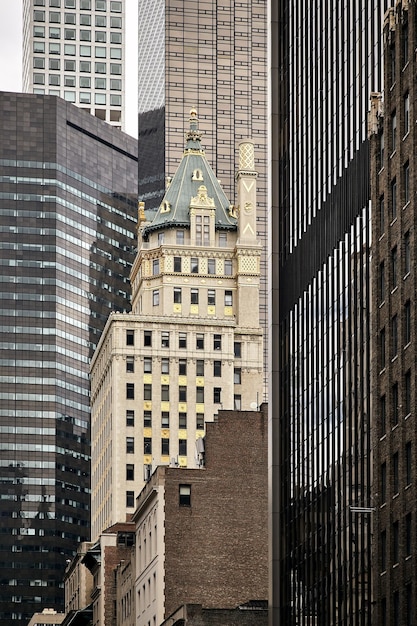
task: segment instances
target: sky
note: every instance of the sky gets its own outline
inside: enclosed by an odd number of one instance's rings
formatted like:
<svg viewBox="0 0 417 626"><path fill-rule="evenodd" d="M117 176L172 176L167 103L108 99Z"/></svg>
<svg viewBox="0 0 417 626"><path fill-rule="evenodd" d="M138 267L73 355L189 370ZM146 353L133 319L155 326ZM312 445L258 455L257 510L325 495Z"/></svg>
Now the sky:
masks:
<svg viewBox="0 0 417 626"><path fill-rule="evenodd" d="M22 92L22 0L0 0L0 91L7 91ZM137 22L137 0L126 0L126 44L127 48L126 63L126 132L137 138L137 35L138 31Z"/></svg>

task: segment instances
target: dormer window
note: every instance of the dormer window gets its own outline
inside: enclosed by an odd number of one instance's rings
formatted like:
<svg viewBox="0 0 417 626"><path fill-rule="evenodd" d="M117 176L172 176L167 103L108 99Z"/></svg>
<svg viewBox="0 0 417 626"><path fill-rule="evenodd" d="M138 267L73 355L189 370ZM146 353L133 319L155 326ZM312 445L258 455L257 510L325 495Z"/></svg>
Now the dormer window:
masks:
<svg viewBox="0 0 417 626"><path fill-rule="evenodd" d="M210 217L206 215L207 216L196 215L196 245L210 245Z"/></svg>
<svg viewBox="0 0 417 626"><path fill-rule="evenodd" d="M166 200L164 200L164 201L161 205L161 213L166 213L170 211L171 207L170 203Z"/></svg>
<svg viewBox="0 0 417 626"><path fill-rule="evenodd" d="M194 170L192 176L192 180L199 181L203 181L203 174L201 169L198 168Z"/></svg>

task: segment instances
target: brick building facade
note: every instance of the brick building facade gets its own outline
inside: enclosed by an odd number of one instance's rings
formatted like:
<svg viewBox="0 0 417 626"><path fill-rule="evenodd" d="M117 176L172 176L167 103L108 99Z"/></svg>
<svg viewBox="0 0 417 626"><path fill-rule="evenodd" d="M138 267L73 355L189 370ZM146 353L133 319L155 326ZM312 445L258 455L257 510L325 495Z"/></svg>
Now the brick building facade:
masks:
<svg viewBox="0 0 417 626"><path fill-rule="evenodd" d="M416 608L415 603L417 573L415 556L416 540L417 493L414 474L417 439L415 419L416 395L416 311L415 307L416 281L416 223L415 200L417 187L415 149L417 137L415 104L417 96L416 70L417 20L416 1L398 1L386 14L384 24L384 95L373 93L370 120L373 268L372 272L373 326L372 366L373 410L372 432L374 457L373 518L373 590L375 602L374 623L407 626L413 623Z"/></svg>
<svg viewBox="0 0 417 626"><path fill-rule="evenodd" d="M145 626L155 618L158 624L185 603L197 603L206 608L234 609L240 604L254 600L265 600L268 594L267 507L267 410L264 404L259 411L220 411L218 421L207 424L204 455L204 467L200 469L185 469L159 466L137 499L137 506L133 519L136 524L136 603L137 626Z"/></svg>

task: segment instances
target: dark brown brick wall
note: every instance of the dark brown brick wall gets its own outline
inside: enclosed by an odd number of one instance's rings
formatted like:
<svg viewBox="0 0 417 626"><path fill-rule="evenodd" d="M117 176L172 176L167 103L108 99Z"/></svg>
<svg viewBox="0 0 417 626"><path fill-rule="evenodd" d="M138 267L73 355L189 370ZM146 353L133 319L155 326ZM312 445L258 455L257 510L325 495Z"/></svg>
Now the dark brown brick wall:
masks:
<svg viewBox="0 0 417 626"><path fill-rule="evenodd" d="M373 459L373 503L374 507L372 559L374 607L373 623L406 626L412 623L416 608L417 563L415 558L417 521L416 460L417 437L416 422L416 295L417 289L416 266L416 199L417 183L416 150L417 84L416 79L417 13L415 0L397 3L384 27L384 111L380 121L379 133L370 134L372 217L372 363L371 368L373 399L372 425ZM411 307L411 325L410 340L405 338L405 306L408 301ZM406 517L411 513L411 556L406 548ZM396 195L397 203L396 217L392 216L391 184L395 178L397 185ZM411 444L411 481L407 478L405 450L407 443ZM405 264L405 251L406 232L410 240L411 269L407 272ZM409 132L406 132L404 98L408 92L410 101ZM409 202L406 201L404 167L409 162ZM408 22L408 62L404 62L404 33ZM392 322L395 315L398 322L398 345L396 350ZM396 149L393 149L392 116L396 112ZM398 455L398 486L394 485L394 455ZM385 362L383 362L380 336L385 328ZM398 524L398 556L394 548L394 527ZM407 401L406 384L407 371L411 378L411 393ZM396 282L394 278L392 253L397 248ZM384 159L380 158L381 131L384 135ZM383 225L380 218L380 198L384 196ZM384 263L384 296L381 292L381 267ZM385 398L385 428L383 417L382 398ZM386 538L385 558L383 558L383 533ZM383 486L383 465L386 473L385 490ZM397 402L394 393L395 384L398 390ZM390 59L394 52L395 64Z"/></svg>
<svg viewBox="0 0 417 626"><path fill-rule="evenodd" d="M206 443L206 467L202 470L190 470L166 469L165 514L165 613L166 617L184 603L197 603L207 607L235 608L239 604L254 599L266 599L268 594L267 571L268 545L267 534L267 411L265 406L261 412L220 411L218 422L207 424ZM179 484L191 484L191 506L179 506Z"/></svg>

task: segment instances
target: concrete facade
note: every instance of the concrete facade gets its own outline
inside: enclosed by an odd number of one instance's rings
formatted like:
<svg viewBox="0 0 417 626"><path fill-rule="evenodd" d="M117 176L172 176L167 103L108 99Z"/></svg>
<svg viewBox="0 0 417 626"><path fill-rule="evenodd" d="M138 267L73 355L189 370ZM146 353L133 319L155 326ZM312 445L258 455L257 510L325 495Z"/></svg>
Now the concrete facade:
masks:
<svg viewBox="0 0 417 626"><path fill-rule="evenodd" d="M29 93L53 95L58 96L84 109L113 126L125 130L125 1L115 0L23 0L23 91Z"/></svg>

